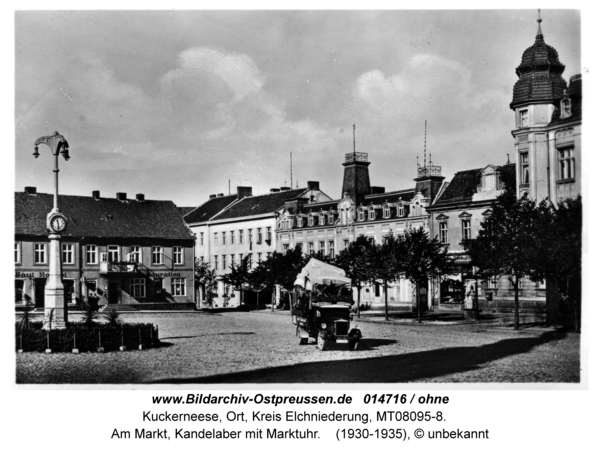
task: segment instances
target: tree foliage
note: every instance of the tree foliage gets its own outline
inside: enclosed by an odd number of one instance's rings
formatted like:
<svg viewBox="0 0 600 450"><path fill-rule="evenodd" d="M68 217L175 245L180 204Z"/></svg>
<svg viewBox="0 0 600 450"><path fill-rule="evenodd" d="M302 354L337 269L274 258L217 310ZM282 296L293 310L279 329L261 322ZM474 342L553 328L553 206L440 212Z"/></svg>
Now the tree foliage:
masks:
<svg viewBox="0 0 600 450"><path fill-rule="evenodd" d="M360 317L360 299L362 287L372 280L372 274L370 260L370 256L372 252L373 245L371 241L364 236L360 236L354 241L349 243L348 247L340 252L333 263L344 270L347 277L351 279L352 286L357 288L358 295L357 304L357 316Z"/></svg>
<svg viewBox="0 0 600 450"><path fill-rule="evenodd" d="M196 289L203 288L205 302L210 306L212 306L216 294L215 294L218 278L215 270L211 268L209 263L200 260L196 258L194 266L194 280Z"/></svg>

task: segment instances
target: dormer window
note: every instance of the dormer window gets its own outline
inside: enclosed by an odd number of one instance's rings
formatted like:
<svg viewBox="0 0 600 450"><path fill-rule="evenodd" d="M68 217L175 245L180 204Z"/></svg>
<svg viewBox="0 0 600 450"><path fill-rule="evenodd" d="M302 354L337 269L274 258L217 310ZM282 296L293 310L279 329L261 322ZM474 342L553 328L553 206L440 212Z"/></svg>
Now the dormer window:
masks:
<svg viewBox="0 0 600 450"><path fill-rule="evenodd" d="M321 212L319 215L319 225L325 225L325 213Z"/></svg>
<svg viewBox="0 0 600 450"><path fill-rule="evenodd" d="M334 222L334 213L333 211L329 211L328 216L328 224L333 224Z"/></svg>
<svg viewBox="0 0 600 450"><path fill-rule="evenodd" d="M363 221L365 220L365 213L364 208L360 207L358 211L358 220L362 222Z"/></svg>
<svg viewBox="0 0 600 450"><path fill-rule="evenodd" d="M404 208L404 204L400 201L399 200L397 207L397 213L398 217L404 217L405 213Z"/></svg>
<svg viewBox="0 0 600 450"><path fill-rule="evenodd" d="M308 225L310 226L314 226L314 216L311 214L310 213L308 220Z"/></svg>
<svg viewBox="0 0 600 450"><path fill-rule="evenodd" d="M561 108L560 119L565 119L571 117L572 113L571 104L571 99L569 98L563 98L560 104Z"/></svg>
<svg viewBox="0 0 600 450"><path fill-rule="evenodd" d="M419 216L422 214L421 209L421 205L418 203L416 203L416 204L412 206L412 216Z"/></svg>
<svg viewBox="0 0 600 450"><path fill-rule="evenodd" d="M375 220L375 210L372 206L369 210L369 220Z"/></svg>
<svg viewBox="0 0 600 450"><path fill-rule="evenodd" d="M389 204L386 203L383 208L383 216L385 219L389 219L391 216L390 208Z"/></svg>
<svg viewBox="0 0 600 450"><path fill-rule="evenodd" d="M303 218L302 216L298 216L298 227L302 227L304 226L303 222Z"/></svg>

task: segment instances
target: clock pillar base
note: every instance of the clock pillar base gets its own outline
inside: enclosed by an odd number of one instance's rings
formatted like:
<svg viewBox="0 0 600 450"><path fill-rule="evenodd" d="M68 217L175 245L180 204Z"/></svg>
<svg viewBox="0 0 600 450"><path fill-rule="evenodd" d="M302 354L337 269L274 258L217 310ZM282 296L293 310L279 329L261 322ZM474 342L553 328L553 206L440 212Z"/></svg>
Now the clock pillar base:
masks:
<svg viewBox="0 0 600 450"><path fill-rule="evenodd" d="M68 321L68 312L66 303L64 297L64 287L61 280L62 274L62 270L60 246L60 235L52 233L49 237L50 242L49 247L49 275L45 289L45 301L44 330L52 329L65 328Z"/></svg>

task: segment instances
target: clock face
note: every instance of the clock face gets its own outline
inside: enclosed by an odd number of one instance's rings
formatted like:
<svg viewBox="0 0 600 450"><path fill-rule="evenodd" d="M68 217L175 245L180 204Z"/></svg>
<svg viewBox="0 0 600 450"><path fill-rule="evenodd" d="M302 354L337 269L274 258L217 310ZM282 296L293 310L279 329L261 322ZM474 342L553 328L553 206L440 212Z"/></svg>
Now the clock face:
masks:
<svg viewBox="0 0 600 450"><path fill-rule="evenodd" d="M51 219L51 228L55 231L62 231L66 227L66 223L65 219L61 216L56 216Z"/></svg>

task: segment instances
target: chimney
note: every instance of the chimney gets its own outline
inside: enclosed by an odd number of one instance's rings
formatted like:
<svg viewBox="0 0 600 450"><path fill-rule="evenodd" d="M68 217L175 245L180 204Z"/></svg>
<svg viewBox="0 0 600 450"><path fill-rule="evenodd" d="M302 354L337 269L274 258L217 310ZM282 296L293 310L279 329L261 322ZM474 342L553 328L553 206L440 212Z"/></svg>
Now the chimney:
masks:
<svg viewBox="0 0 600 450"><path fill-rule="evenodd" d="M237 189L237 196L238 200L243 198L246 197L251 197L252 195L252 187L242 186L238 186Z"/></svg>
<svg viewBox="0 0 600 450"><path fill-rule="evenodd" d="M36 195L37 193L37 188L35 187L25 187L24 190L25 193L31 195Z"/></svg>
<svg viewBox="0 0 600 450"><path fill-rule="evenodd" d="M217 193L217 197L222 197L225 195L223 193L219 193L218 195Z"/></svg>
<svg viewBox="0 0 600 450"><path fill-rule="evenodd" d="M136 194L136 200L139 202L144 202L145 200L145 195L143 193L140 193Z"/></svg>
<svg viewBox="0 0 600 450"><path fill-rule="evenodd" d="M96 200L99 200L100 198L100 192L99 190L96 190L92 191L92 198Z"/></svg>
<svg viewBox="0 0 600 450"><path fill-rule="evenodd" d="M116 194L116 198L120 201L126 201L127 199L127 194L123 192L119 192Z"/></svg>
<svg viewBox="0 0 600 450"><path fill-rule="evenodd" d="M281 191L287 191L291 190L291 187L283 186L285 187L281 187L280 190Z"/></svg>
<svg viewBox="0 0 600 450"><path fill-rule="evenodd" d="M376 194L381 194L385 193L385 187L375 186L371 186L370 191L371 195Z"/></svg>
<svg viewBox="0 0 600 450"><path fill-rule="evenodd" d="M209 196L209 200L211 200L217 197L217 196L216 194L212 194L210 195Z"/></svg>
<svg viewBox="0 0 600 450"><path fill-rule="evenodd" d="M275 193L280 192L280 189L278 188L271 188L270 191L270 193Z"/></svg>
<svg viewBox="0 0 600 450"><path fill-rule="evenodd" d="M319 190L320 188L320 182L316 181L308 181L307 183L308 189L315 190Z"/></svg>

